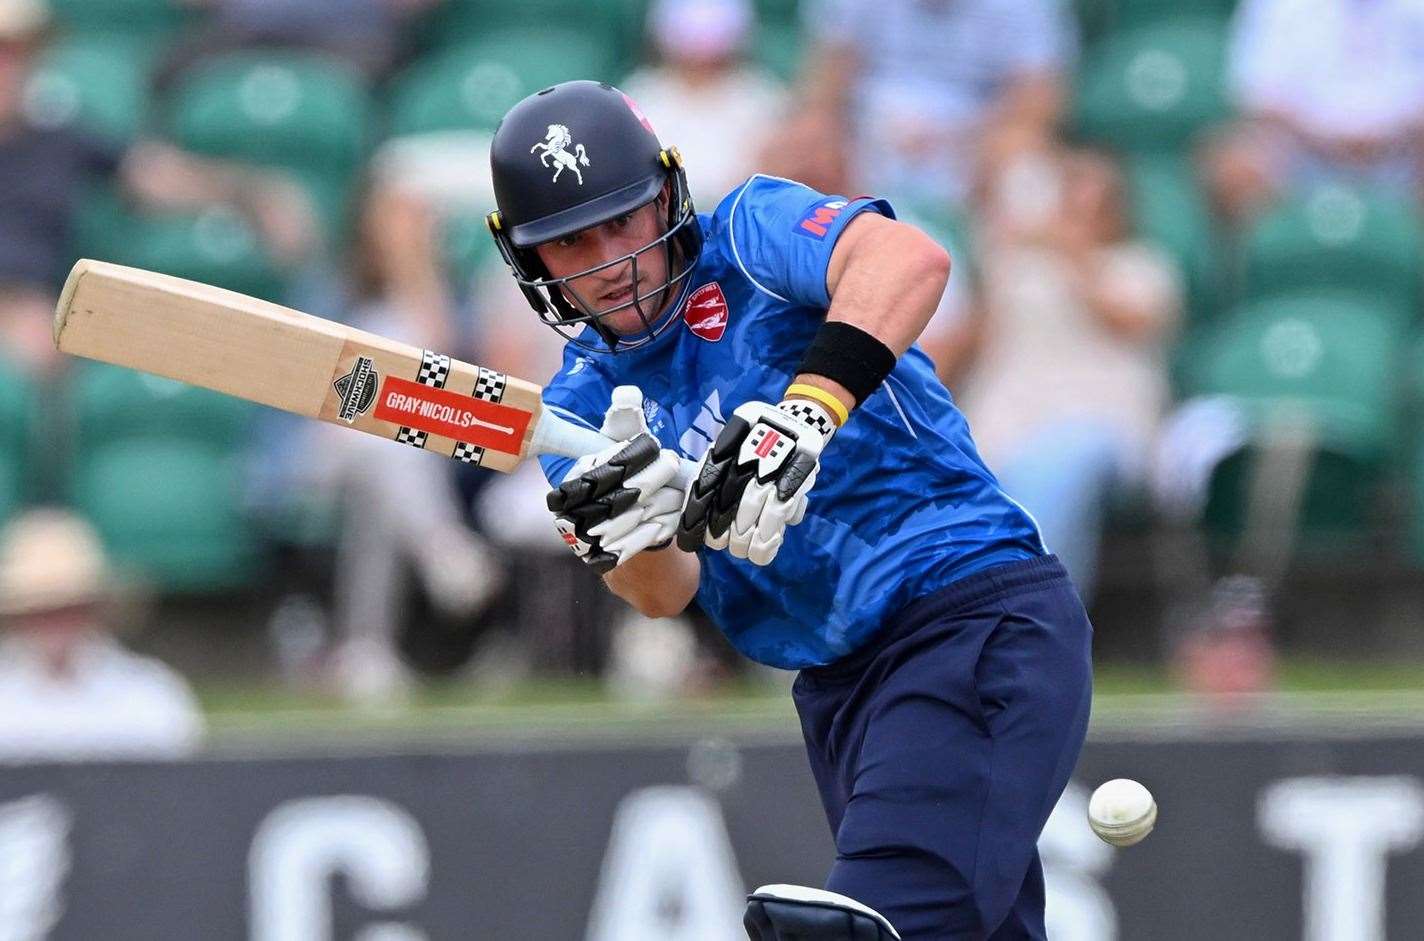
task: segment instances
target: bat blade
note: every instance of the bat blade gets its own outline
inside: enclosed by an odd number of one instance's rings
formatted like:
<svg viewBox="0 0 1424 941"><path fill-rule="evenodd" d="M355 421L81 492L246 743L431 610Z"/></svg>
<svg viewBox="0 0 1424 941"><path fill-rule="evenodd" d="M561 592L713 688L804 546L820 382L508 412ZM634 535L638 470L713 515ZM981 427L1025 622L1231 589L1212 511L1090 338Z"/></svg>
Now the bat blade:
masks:
<svg viewBox="0 0 1424 941"><path fill-rule="evenodd" d="M539 384L224 289L140 269L85 259L75 263L62 292L54 321L55 344L66 353L140 370L368 433L500 471L511 471L528 455L548 453L576 456L600 450L612 441L544 410Z"/></svg>

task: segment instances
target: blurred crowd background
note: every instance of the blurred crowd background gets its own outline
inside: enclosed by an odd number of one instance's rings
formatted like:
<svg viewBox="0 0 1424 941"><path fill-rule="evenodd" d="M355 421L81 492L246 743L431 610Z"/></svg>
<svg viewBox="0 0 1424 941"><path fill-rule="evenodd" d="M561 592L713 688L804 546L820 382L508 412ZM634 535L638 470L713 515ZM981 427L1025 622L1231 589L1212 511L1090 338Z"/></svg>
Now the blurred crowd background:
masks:
<svg viewBox="0 0 1424 941"><path fill-rule="evenodd" d="M1221 696L1270 688L1281 656L1424 659L1418 603L1424 554L1424 352L1419 343L1424 76L1424 5L1408 0L241 0L0 0L0 520L10 520L0 551L0 739L78 702L110 717L121 701L152 719L152 744L191 742L189 679L281 680L365 703L396 703L434 676L495 685L530 677L598 677L626 696L675 695L757 678L698 616L649 623L614 601L553 535L537 471L502 477L155 378L58 356L49 335L62 277L77 257L101 258L221 285L542 381L556 368L560 340L525 307L486 233L489 136L506 107L543 86L573 77L611 80L640 103L664 142L682 149L698 209L708 212L750 172L791 176L829 193L883 195L952 251L952 286L922 342L968 417L984 456L1074 572L1095 616L1100 661L1166 665L1186 688Z"/></svg>

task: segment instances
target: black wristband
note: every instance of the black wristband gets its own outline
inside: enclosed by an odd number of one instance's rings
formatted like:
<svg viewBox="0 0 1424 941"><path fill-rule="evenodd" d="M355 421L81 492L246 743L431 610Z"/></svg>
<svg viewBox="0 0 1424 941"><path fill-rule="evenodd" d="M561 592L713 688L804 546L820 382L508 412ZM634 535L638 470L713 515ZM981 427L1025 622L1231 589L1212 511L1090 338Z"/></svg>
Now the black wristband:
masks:
<svg viewBox="0 0 1424 941"><path fill-rule="evenodd" d="M851 324L838 321L825 321L818 330L794 375L813 374L835 381L848 390L859 404L875 391L893 369L897 358L891 349L871 334Z"/></svg>

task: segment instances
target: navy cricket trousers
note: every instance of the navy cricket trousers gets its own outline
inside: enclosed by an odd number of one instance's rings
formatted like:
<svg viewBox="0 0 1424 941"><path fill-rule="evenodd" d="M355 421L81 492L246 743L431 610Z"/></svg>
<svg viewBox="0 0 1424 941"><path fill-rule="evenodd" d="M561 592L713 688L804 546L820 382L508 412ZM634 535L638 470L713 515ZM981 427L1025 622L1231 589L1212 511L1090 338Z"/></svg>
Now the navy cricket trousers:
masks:
<svg viewBox="0 0 1424 941"><path fill-rule="evenodd" d="M792 689L814 773L838 851L825 888L859 899L887 917L906 941L1045 939L1043 876L1035 842L1067 782L1081 750L1090 711L1092 627L1062 564L1048 556L984 570L903 608L867 648L829 666L801 670Z"/></svg>

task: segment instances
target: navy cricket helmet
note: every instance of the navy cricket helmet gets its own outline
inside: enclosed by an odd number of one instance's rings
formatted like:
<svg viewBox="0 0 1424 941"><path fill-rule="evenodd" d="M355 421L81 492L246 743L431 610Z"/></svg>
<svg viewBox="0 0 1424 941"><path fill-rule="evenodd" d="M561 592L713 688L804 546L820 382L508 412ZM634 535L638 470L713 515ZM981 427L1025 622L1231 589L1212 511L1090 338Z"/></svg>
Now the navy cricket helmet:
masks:
<svg viewBox="0 0 1424 941"><path fill-rule="evenodd" d="M522 100L507 113L496 130L491 145L491 163L497 210L487 216L488 226L524 294L540 319L578 346L597 350L634 348L649 341L675 318L656 324L659 312L695 265L701 248L701 235L679 152L673 147L664 148L633 101L610 84L590 81L570 81L544 89ZM609 221L653 202L667 187L669 194L663 234L635 251L565 277L551 277L533 247ZM639 284L638 259L647 251L664 251L667 261L667 280L608 310L597 310L567 283L596 271L630 263L632 284ZM610 314L631 308L637 311L645 329L631 337L621 337L601 321ZM586 342L580 334L590 326L606 345Z"/></svg>

